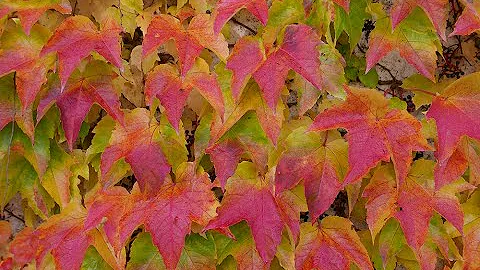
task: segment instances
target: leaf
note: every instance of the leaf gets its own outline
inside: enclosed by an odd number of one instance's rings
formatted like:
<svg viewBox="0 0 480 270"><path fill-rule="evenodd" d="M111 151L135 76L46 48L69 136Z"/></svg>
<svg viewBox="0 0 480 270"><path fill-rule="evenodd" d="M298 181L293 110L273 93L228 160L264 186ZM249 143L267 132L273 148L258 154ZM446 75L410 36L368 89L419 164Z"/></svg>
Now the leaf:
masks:
<svg viewBox="0 0 480 270"><path fill-rule="evenodd" d="M448 221L461 233L463 229L463 216L458 199L454 194L475 188L462 179L445 186L441 189L437 190L434 189L433 171L434 162L427 160L417 160L413 164L408 176L400 187L396 189L393 175L388 166L378 170L374 176L373 181L366 187L364 195L370 198L367 206L369 225L370 229L374 232L378 232L378 229L382 227L389 218L393 216L399 221L405 235L408 244L419 254L420 250L424 244L427 236L430 221L435 211L442 215Z"/></svg>
<svg viewBox="0 0 480 270"><path fill-rule="evenodd" d="M74 162L73 158L62 149L59 146L56 142L51 142L50 146L51 156L47 169L41 180L42 185L59 206L62 208L68 205L71 197L70 192L70 177L73 175L70 169L73 166Z"/></svg>
<svg viewBox="0 0 480 270"><path fill-rule="evenodd" d="M63 210L61 214L53 216L44 223L34 230L28 227L21 232L10 245L10 251L13 255L14 260L18 265L23 265L35 259L37 268L41 265L46 255L51 252L55 261L55 264L58 269L79 269L86 251L89 245L94 245L99 250L106 250L105 243L102 243L101 237L96 229L90 232L86 232L83 225L86 215L86 211L74 202ZM102 257L109 255L102 252Z"/></svg>
<svg viewBox="0 0 480 270"><path fill-rule="evenodd" d="M272 4L268 11L268 17L267 24L264 29L262 36L264 46L269 49L273 46L280 32L288 25L295 23L301 23L305 18L305 10L302 1L290 0L274 0Z"/></svg>
<svg viewBox="0 0 480 270"><path fill-rule="evenodd" d="M214 12L214 30L215 34L218 34L227 21L231 19L239 10L245 8L254 16L264 25L267 23L268 13L268 8L266 0L222 0L217 3L216 8Z"/></svg>
<svg viewBox="0 0 480 270"><path fill-rule="evenodd" d="M388 165L386 166L381 166L376 169L369 183L365 188L362 196L367 198L366 206L367 214L366 221L371 232L372 241L374 241L377 235L386 225L390 217L394 215L397 209L398 192L395 179L395 174L392 166Z"/></svg>
<svg viewBox="0 0 480 270"><path fill-rule="evenodd" d="M107 176L115 162L124 157L125 161L130 164L141 189L148 193L152 193L162 186L165 178L170 171L171 167L167 161L157 137L159 132L157 129L158 125L155 119L151 119L147 110L138 108L125 115L125 125L117 124L111 136L109 144L102 154L101 161L102 182L104 190L105 189L116 183L106 182L109 178Z"/></svg>
<svg viewBox="0 0 480 270"><path fill-rule="evenodd" d="M157 16L151 21L146 34L142 49L144 58L155 51L160 46L172 38L175 42L178 53L180 65L181 75L184 77L193 65L195 60L200 54L204 48L210 49L223 60L226 59L229 53L227 43L222 34L214 35L213 30L213 23L210 19L210 16L206 14L201 14L194 17L186 30L175 17L162 14Z"/></svg>
<svg viewBox="0 0 480 270"><path fill-rule="evenodd" d="M300 74L320 90L322 81L320 74L320 66L319 53L316 47L322 43L311 27L304 25L298 25L291 25L286 28L282 45L278 48L270 53L265 59L263 56L263 50L260 43L256 39L246 38L236 44L232 53L227 62L227 68L233 71L232 91L235 99L238 100L240 96L242 88L246 85L251 74L258 84L260 88L268 106L275 111L278 102L289 70L292 69Z"/></svg>
<svg viewBox="0 0 480 270"><path fill-rule="evenodd" d="M444 40L446 40L445 32L447 23L447 18L448 0L435 0L431 1L409 0L399 0L401 1L396 1L392 7L391 15L392 25L392 29L395 29L398 24L410 15L415 8L420 7L426 14L434 26L438 34Z"/></svg>
<svg viewBox="0 0 480 270"><path fill-rule="evenodd" d="M299 218L296 211L288 212L284 207L287 194L274 195L271 174L264 177L259 177L253 163L247 162L242 162L238 167L235 175L227 182L225 195L222 201L221 207L217 209L218 216L211 221L203 230L215 229L228 232L228 227L241 221L245 220L251 229L256 246L260 256L265 266L269 266L281 241L283 227L288 226L291 231L294 235L298 235L298 226Z"/></svg>
<svg viewBox="0 0 480 270"><path fill-rule="evenodd" d="M82 263L81 270L112 270L113 268L106 262L103 259L96 249L92 247L89 247L86 252L84 259Z"/></svg>
<svg viewBox="0 0 480 270"><path fill-rule="evenodd" d="M0 4L0 8L5 10L5 12L16 12L25 31L27 35L30 35L30 31L32 27L40 18L46 11L50 9L54 9L63 14L68 14L72 12L72 9L69 0L51 0L23 1L9 0L5 0Z"/></svg>
<svg viewBox="0 0 480 270"><path fill-rule="evenodd" d="M476 1L461 1L464 6L463 12L462 13L455 24L454 31L448 36L459 35L468 35L480 29L480 18L479 14L480 6L480 2Z"/></svg>
<svg viewBox="0 0 480 270"><path fill-rule="evenodd" d="M473 270L480 266L479 254L480 236L480 218L479 211L480 193L477 189L472 195L462 206L465 213L465 221L464 228L465 232L464 239L464 243L469 243L463 246L463 254L465 263L463 269Z"/></svg>
<svg viewBox="0 0 480 270"><path fill-rule="evenodd" d="M138 191L130 194L124 189L120 187L111 188L97 195L90 207L85 226L87 230L92 228L101 222L103 218L107 218L104 227L107 237L117 253L124 246L126 241L131 234L139 225L144 224L146 231L152 235L153 242L159 250L167 269L175 269L180 259L185 240L185 236L191 232L192 221L204 226L215 214L214 210L218 204L211 191L212 186L206 173L201 172L197 174L193 164L189 163L181 166L177 172L177 178L175 182L165 182L157 191L154 197L147 198Z"/></svg>
<svg viewBox="0 0 480 270"><path fill-rule="evenodd" d="M436 67L436 51L441 53L442 49L437 35L431 27L427 16L419 9L414 9L411 15L404 20L393 30L392 29L390 20L382 9L381 4L374 4L370 6L372 15L376 18L375 29L370 33L369 48L366 54L367 67L366 68L367 72L386 55L392 51L398 51L402 57L418 71L422 75L435 82L434 76Z"/></svg>
<svg viewBox="0 0 480 270"><path fill-rule="evenodd" d="M61 90L63 91L71 74L80 63L82 59L88 56L91 52L96 51L111 63L122 70L121 49L119 38L119 34L123 31L114 18L108 16L100 23L100 31L97 27L90 19L84 16L74 16L66 19L57 27L55 32L48 42L43 48L40 57L52 52L56 52L59 60L59 74L61 85Z"/></svg>
<svg viewBox="0 0 480 270"><path fill-rule="evenodd" d="M22 111L21 104L15 90L14 77L13 73L12 75L7 75L0 78L0 89L3 89L0 92L0 130L2 130L11 122L15 121L23 132L29 137L31 141L34 141L34 127L32 109L32 105Z"/></svg>
<svg viewBox="0 0 480 270"><path fill-rule="evenodd" d="M158 65L148 76L146 80L145 92L146 104L151 105L154 97L158 98L166 111L167 117L174 128L178 131L179 122L183 112L184 107L191 91L195 89L213 106L222 119L224 112L224 106L222 93L215 76L205 72L191 71L184 77L180 77L176 68L169 65Z"/></svg>
<svg viewBox="0 0 480 270"><path fill-rule="evenodd" d="M37 109L38 119L41 119L51 105L55 102L60 110L62 123L70 150L72 150L74 144L77 139L83 121L93 104L96 103L103 107L113 118L123 124L123 113L120 109L120 104L117 93L113 87L112 81L116 76L109 65L101 61L91 61L86 66L83 72L75 70L69 80L63 93L58 83L54 83L51 87L47 96L41 100Z"/></svg>
<svg viewBox="0 0 480 270"><path fill-rule="evenodd" d="M268 155L269 143L264 133L258 123L258 121L253 113L249 112L244 115L222 138L207 148L206 153L209 154L216 170L216 174L222 188L224 188L228 178L233 175L242 155L247 154L257 167L258 171L261 173L265 173L265 165L268 159Z"/></svg>
<svg viewBox="0 0 480 270"><path fill-rule="evenodd" d="M217 233L213 233L217 250L218 264L228 261L228 258L235 258L237 269L265 269L266 267L255 247L255 244L249 227L245 222L241 222L230 227L232 233L235 239L233 239ZM224 268L228 270L233 268Z"/></svg>
<svg viewBox="0 0 480 270"><path fill-rule="evenodd" d="M307 127L300 127L292 132L287 138L284 143L286 150L281 156L276 168L275 183L277 194L286 189L290 189L299 183L300 179L304 181L305 191L308 207L312 220L314 221L331 206L339 191L343 188L342 182L347 166L347 145L337 132L333 131L329 131L321 133L313 132L307 132Z"/></svg>
<svg viewBox="0 0 480 270"><path fill-rule="evenodd" d="M387 100L378 91L366 89L345 87L347 98L345 102L326 110L318 115L309 130L324 130L338 128L346 128L348 132L346 139L349 143L349 170L344 180L344 185L358 181L372 168L376 166L380 161L388 161L392 158L398 182L402 183L407 175L412 159L412 151L421 151L430 149L427 142L421 135L421 123L405 111L389 108ZM371 151L365 152L366 147Z"/></svg>
<svg viewBox="0 0 480 270"><path fill-rule="evenodd" d="M361 38L362 33L362 29L359 25L363 25L365 20L370 18L370 14L366 12L367 5L367 1L363 0L359 0L349 3L349 8L345 8L345 6L342 8L335 8L335 21L334 25L335 31L335 41L339 38L343 30L348 34L349 38L350 48L350 53L352 53Z"/></svg>
<svg viewBox="0 0 480 270"><path fill-rule="evenodd" d="M478 96L480 91L476 86L477 82L480 78L480 73L473 73L458 80L446 87L442 94L435 97L429 110L426 114L427 118L433 118L436 122L438 135L437 148L435 155L438 161L435 186L438 189L452 181L456 180L455 177L443 177L438 172L443 172L446 165L451 169L458 169L456 164L452 167L447 164L454 153L455 149L459 146L463 136L467 136L474 139L480 139L480 128L477 114L477 110L479 102Z"/></svg>
<svg viewBox="0 0 480 270"><path fill-rule="evenodd" d="M324 218L318 227L308 223L302 223L301 230L300 241L295 252L296 258L296 269L311 269L315 268L340 269L349 269L349 264L354 263L361 269L373 269L367 251L360 241L359 237L353 229L353 226L349 220L339 217L331 217Z"/></svg>
<svg viewBox="0 0 480 270"><path fill-rule="evenodd" d="M452 80L443 80L440 82L436 83L418 74L415 74L403 80L402 88L410 90L415 94L412 99L417 109L421 107L421 106L431 104L433 99L434 99L435 95L443 93L444 89L450 84L452 83Z"/></svg>
<svg viewBox="0 0 480 270"><path fill-rule="evenodd" d="M212 236L206 235L207 239L197 234L191 234L186 237L185 244L179 263L176 269L182 270L193 269L215 269L215 245ZM152 269L166 269L162 258L158 250L152 242L151 236L147 233L140 233L132 244L132 257L127 266L127 270L143 269L145 270Z"/></svg>
<svg viewBox="0 0 480 270"><path fill-rule="evenodd" d="M41 88L41 85L46 82L46 74L49 67L53 62L51 57L39 57L40 52L50 35L48 29L39 25L34 26L28 37L19 26L9 25L3 34L1 39L2 49L0 52L0 76L3 76L15 70L15 80L17 88L17 92L22 105L22 111L26 111L34 101Z"/></svg>

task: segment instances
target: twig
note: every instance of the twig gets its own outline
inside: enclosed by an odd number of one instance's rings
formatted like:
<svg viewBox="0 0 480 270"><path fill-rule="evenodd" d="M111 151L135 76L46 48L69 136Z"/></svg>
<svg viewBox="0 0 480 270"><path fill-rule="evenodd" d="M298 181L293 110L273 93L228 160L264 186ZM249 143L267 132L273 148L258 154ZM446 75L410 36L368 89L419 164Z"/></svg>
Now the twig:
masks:
<svg viewBox="0 0 480 270"><path fill-rule="evenodd" d="M256 31L243 23L239 21L234 18L232 18L231 21L243 27L248 30L252 33L256 35L257 33L257 31Z"/></svg>
<svg viewBox="0 0 480 270"><path fill-rule="evenodd" d="M18 216L11 211L7 209L2 210L6 212L9 214L9 215L19 220L24 223L25 223L25 220L22 218Z"/></svg>

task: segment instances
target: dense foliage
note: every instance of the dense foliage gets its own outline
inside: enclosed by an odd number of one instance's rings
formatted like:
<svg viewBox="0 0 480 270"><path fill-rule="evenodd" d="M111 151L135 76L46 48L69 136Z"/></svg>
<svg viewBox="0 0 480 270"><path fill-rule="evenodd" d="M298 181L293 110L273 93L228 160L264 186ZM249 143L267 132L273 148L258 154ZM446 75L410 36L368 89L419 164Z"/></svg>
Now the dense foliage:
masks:
<svg viewBox="0 0 480 270"><path fill-rule="evenodd" d="M480 0L396 0L392 3L364 0L185 0L179 1L127 0L1 0L0 11L0 210L25 223L19 227L10 219L0 221L0 269L303 269L480 269L480 109L480 72L444 73L446 67L452 67L446 45L451 39L474 38L480 27ZM379 62L392 52L405 60L417 73L402 81ZM377 68L387 69L397 92L380 87ZM23 210L18 214L7 208L13 205Z"/></svg>

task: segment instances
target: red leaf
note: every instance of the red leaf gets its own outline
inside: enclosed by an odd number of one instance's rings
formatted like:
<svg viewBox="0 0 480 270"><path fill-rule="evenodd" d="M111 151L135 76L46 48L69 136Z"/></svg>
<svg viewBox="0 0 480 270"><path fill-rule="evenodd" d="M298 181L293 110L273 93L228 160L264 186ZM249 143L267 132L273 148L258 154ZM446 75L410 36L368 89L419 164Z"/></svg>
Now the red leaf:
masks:
<svg viewBox="0 0 480 270"><path fill-rule="evenodd" d="M214 24L214 30L215 34L218 34L226 22L234 16L241 9L245 8L257 18L264 25L266 25L268 17L268 8L267 4L265 0L222 0L217 3L216 9L214 15L215 19Z"/></svg>
<svg viewBox="0 0 480 270"><path fill-rule="evenodd" d="M205 72L190 72L184 77L180 77L176 68L168 65L159 65L149 74L146 80L145 95L147 105L151 105L154 97L158 98L165 109L168 120L178 132L179 123L188 97L192 89L197 89L202 96L213 106L223 120L224 108L223 96L215 75L212 75Z"/></svg>
<svg viewBox="0 0 480 270"><path fill-rule="evenodd" d="M388 102L381 93L375 90L345 87L347 98L345 102L340 105L335 106L319 114L312 125L310 130L323 130L339 128L344 128L348 129L347 140L349 144L349 161L350 167L344 181L344 186L357 181L381 161L387 161L391 158L395 166L397 180L402 183L408 172L412 159L412 152L426 150L430 148L421 133L421 125L419 121L405 111L389 108ZM366 147L370 151L365 151Z"/></svg>
<svg viewBox="0 0 480 270"><path fill-rule="evenodd" d="M428 1L418 0L399 0L395 1L391 11L392 23L392 30L404 19L417 7L421 7L425 12L434 26L437 32L443 40L446 40L445 29L446 31L447 14L448 0L432 0Z"/></svg>
<svg viewBox="0 0 480 270"><path fill-rule="evenodd" d="M369 43L369 48L366 54L366 60L367 64L366 69L367 72L386 55L393 51L398 51L400 55L422 75L428 78L432 81L435 81L435 70L437 66L436 62L437 58L436 51L442 52L441 45L437 35L432 28L426 15L419 9L414 9L411 15L397 25L396 29L392 29L391 22L389 18L383 10L381 4L374 4L370 7L372 14L376 19L375 28L371 33Z"/></svg>
<svg viewBox="0 0 480 270"><path fill-rule="evenodd" d="M480 29L480 2L476 1L461 1L464 5L463 12L456 22L454 30L449 36L458 35L468 35Z"/></svg>
<svg viewBox="0 0 480 270"><path fill-rule="evenodd" d="M226 186L226 192L221 205L217 210L218 216L207 225L204 230L214 229L227 230L229 226L245 220L250 227L256 244L257 249L265 265L269 265L275 255L277 248L281 241L281 234L286 224L295 236L298 235L298 227L299 217L296 212L292 213L285 210L282 196L274 196L271 176L268 175L264 178L259 178L255 167L252 163L246 162L242 162L237 169L236 175L232 177Z"/></svg>
<svg viewBox="0 0 480 270"><path fill-rule="evenodd" d="M213 24L208 14L201 14L194 17L191 21L187 29L185 29L176 18L170 15L161 14L155 17L151 22L148 28L143 44L143 57L149 55L161 45L172 38L175 41L178 52L181 71L181 75L184 77L193 65L195 60L204 48L208 48L217 54L221 59L225 59L229 55L228 45L222 34L214 35L213 30Z"/></svg>
<svg viewBox="0 0 480 270"><path fill-rule="evenodd" d="M32 27L40 18L47 10L52 9L56 10L61 13L68 14L72 12L72 9L69 0L38 1L25 1L9 0L5 0L0 6L0 18L2 17L1 14L8 13L16 12L25 31L27 35L30 35L30 31Z"/></svg>
<svg viewBox="0 0 480 270"><path fill-rule="evenodd" d="M51 52L57 52L59 61L59 71L61 82L61 89L63 90L69 77L76 67L80 64L81 60L89 55L92 51L96 51L111 63L121 69L122 67L122 60L120 56L121 52L121 45L119 41L119 35L122 30L121 26L112 18L106 17L100 26L100 31L90 19L84 16L73 16L66 19L57 27L55 32L41 52L41 56L45 55Z"/></svg>
<svg viewBox="0 0 480 270"><path fill-rule="evenodd" d="M377 233L391 216L398 219L402 228L409 245L419 254L426 239L429 227L429 223L435 211L442 215L446 219L461 233L463 232L463 214L458 199L455 194L475 187L461 180L445 186L439 190L434 189L433 171L434 163L428 160L417 160L414 163L405 181L397 189L392 170L387 167L382 167L376 171L370 183L365 189L364 196L368 197L367 210L367 220L371 231ZM375 237L374 233L371 237Z"/></svg>
<svg viewBox="0 0 480 270"><path fill-rule="evenodd" d="M367 251L360 241L359 237L354 230L351 222L347 219L339 217L330 216L322 220L319 227L306 223L302 224L301 229L300 241L295 252L295 265L296 269L308 270L312 269L350 269L350 263L355 263L361 270L369 269L373 269Z"/></svg>
<svg viewBox="0 0 480 270"><path fill-rule="evenodd" d="M285 144L286 150L282 155L276 168L276 175L275 180L276 192L279 193L286 189L290 189L298 184L300 180L304 180L305 191L308 207L312 221L316 221L318 217L330 207L339 192L343 187L342 183L343 177L342 170L346 170L347 162L347 145L343 139L333 131L328 131L321 134L312 132L308 133L304 128L298 128L291 133L287 138Z"/></svg>
<svg viewBox="0 0 480 270"><path fill-rule="evenodd" d="M123 189L117 188L108 190L96 196L95 200L89 209L89 213L85 225L86 230L93 228L102 221L103 216L108 218L105 224L105 230L109 240L118 252L121 249L130 235L139 225L144 224L146 231L152 235L153 242L159 250L168 269L175 269L181 254L186 235L190 233L192 221L204 226L214 215L217 202L211 191L212 186L206 173L195 174L195 164L188 163L177 176L176 182L165 182L159 189L154 197L146 198L140 193L129 194Z"/></svg>
<svg viewBox="0 0 480 270"><path fill-rule="evenodd" d="M58 84L52 86L48 95L40 103L37 109L39 117L36 119L40 119L47 111L51 104L56 103L60 110L62 123L70 150L73 149L73 145L76 140L83 121L93 104L97 103L101 106L115 119L123 124L123 113L120 109L120 104L117 93L113 87L112 80L117 76L108 65L100 61L93 61L88 63L83 72L75 71L67 83L65 91L62 92Z"/></svg>
<svg viewBox="0 0 480 270"><path fill-rule="evenodd" d="M130 164L139 184L140 188L150 194L160 188L171 168L166 159L158 142L154 139L156 133L158 136L158 125L155 120L150 118L147 110L143 109L136 109L125 115L125 125L118 124L112 134L109 145L104 151L101 158L102 183L103 182L104 189L116 183L104 183L108 179L108 175L114 163L120 159L125 157L126 162Z"/></svg>
<svg viewBox="0 0 480 270"><path fill-rule="evenodd" d="M61 214L53 216L46 222L40 225L37 229L33 230L28 227L18 234L10 246L10 252L13 254L14 262L19 265L23 265L30 262L35 258L37 269L41 266L46 255L50 252L53 256L57 269L80 269L85 253L89 245L96 245L96 230L88 232L84 229L84 224L86 213L83 208L71 204L68 208L63 209Z"/></svg>
<svg viewBox="0 0 480 270"><path fill-rule="evenodd" d="M227 67L233 71L232 91L237 101L240 96L241 90L248 81L250 75L252 74L262 91L264 97L269 107L274 110L277 105L288 71L292 69L300 74L317 88L321 88L322 81L321 77L319 53L316 47L322 43L313 29L305 25L300 24L298 25L291 25L286 27L283 43L279 48L269 54L264 62L263 51L259 42L251 38L246 38L238 42L235 46L227 63Z"/></svg>
<svg viewBox="0 0 480 270"><path fill-rule="evenodd" d="M50 34L47 28L37 25L33 30L30 36L27 36L20 27L10 27L3 33L1 42L2 44L2 50L0 50L0 76L3 76L13 71L16 71L15 78L19 97L22 104L22 110L26 110L28 106L32 104L40 90L42 84L46 82L46 74L48 69L48 65L53 62L48 58L39 56L41 50Z"/></svg>
<svg viewBox="0 0 480 270"><path fill-rule="evenodd" d="M477 116L480 103L478 96L479 91L477 85L480 78L480 73L474 73L452 83L444 90L442 94L435 97L429 110L426 114L427 118L434 118L436 122L438 135L437 148L435 155L438 161L437 170L437 175L441 178L436 178L436 188L439 189L444 185L456 179L439 173L446 169L443 167L449 166L450 170L461 170L462 162L453 166L458 168L453 168L447 164L454 153L455 149L459 146L462 136L468 136L475 139L480 139L480 122ZM458 158L454 158L451 162Z"/></svg>

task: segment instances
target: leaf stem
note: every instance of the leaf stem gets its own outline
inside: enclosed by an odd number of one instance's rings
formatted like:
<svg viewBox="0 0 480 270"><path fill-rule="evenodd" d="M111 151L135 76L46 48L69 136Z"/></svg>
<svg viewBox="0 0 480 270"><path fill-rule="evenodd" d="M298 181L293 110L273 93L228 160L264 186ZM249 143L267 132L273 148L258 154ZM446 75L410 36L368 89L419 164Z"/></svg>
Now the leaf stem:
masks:
<svg viewBox="0 0 480 270"><path fill-rule="evenodd" d="M430 92L422 89L416 88L408 88L407 90L415 92L419 92L429 95L434 96L434 97L438 95L435 93Z"/></svg>

